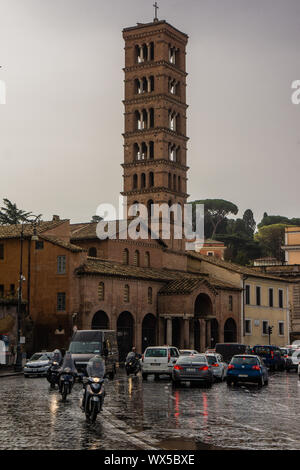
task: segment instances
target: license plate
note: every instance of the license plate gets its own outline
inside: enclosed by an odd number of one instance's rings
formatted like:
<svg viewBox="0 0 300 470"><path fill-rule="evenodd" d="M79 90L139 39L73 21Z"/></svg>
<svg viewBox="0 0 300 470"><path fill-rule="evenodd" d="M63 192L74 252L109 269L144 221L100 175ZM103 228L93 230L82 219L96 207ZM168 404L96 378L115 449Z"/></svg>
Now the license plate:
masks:
<svg viewBox="0 0 300 470"><path fill-rule="evenodd" d="M186 371L189 372L195 372L196 369L194 368L187 368Z"/></svg>
<svg viewBox="0 0 300 470"><path fill-rule="evenodd" d="M237 375L240 377L248 377L248 375L242 374Z"/></svg>
<svg viewBox="0 0 300 470"><path fill-rule="evenodd" d="M151 363L151 366L160 366L160 363Z"/></svg>

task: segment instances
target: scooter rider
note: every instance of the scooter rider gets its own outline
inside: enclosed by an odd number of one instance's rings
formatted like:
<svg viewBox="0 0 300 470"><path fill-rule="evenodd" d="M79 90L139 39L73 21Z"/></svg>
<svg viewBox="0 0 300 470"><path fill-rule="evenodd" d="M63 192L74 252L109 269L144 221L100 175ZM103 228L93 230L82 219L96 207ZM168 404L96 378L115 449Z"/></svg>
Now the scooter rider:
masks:
<svg viewBox="0 0 300 470"><path fill-rule="evenodd" d="M51 384L52 380L51 377L53 372L57 377L58 373L58 372L62 362L62 355L59 349L55 349L53 353L53 358L52 356L51 364L47 371L47 379ZM53 386L55 386L54 383Z"/></svg>
<svg viewBox="0 0 300 470"><path fill-rule="evenodd" d="M81 408L84 412L84 408L86 396L86 388L88 383L88 379L89 377L94 378L96 377L101 379L104 377L105 373L105 363L101 356L97 355L90 359L87 365L87 378L84 378L83 385L84 391ZM104 397L105 395L105 390L104 392Z"/></svg>

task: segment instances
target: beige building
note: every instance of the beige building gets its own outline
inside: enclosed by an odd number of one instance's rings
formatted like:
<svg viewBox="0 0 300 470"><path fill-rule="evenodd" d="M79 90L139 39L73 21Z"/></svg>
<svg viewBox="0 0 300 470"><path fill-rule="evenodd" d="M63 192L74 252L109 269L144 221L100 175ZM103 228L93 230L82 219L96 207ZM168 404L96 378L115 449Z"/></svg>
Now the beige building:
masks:
<svg viewBox="0 0 300 470"><path fill-rule="evenodd" d="M300 227L295 226L285 227L285 245L282 247L285 252L285 260L288 265L300 265Z"/></svg>
<svg viewBox="0 0 300 470"><path fill-rule="evenodd" d="M272 275L272 274L259 272L252 268L241 266L218 259L214 257L205 256L198 254L190 254L189 271L201 269L201 272L206 273L211 277L222 279L230 285L241 288L241 310L240 314L241 320L240 324L241 330L240 335L243 343L253 346L257 344L269 344L268 326L272 326L271 343L278 346L284 346L290 342L290 292L289 294L290 281L282 277Z"/></svg>

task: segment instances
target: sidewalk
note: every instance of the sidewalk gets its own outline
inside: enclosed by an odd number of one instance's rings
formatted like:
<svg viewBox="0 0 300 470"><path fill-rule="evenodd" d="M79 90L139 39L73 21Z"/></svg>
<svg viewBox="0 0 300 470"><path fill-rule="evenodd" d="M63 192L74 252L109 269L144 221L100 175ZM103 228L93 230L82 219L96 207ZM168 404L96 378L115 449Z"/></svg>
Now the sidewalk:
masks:
<svg viewBox="0 0 300 470"><path fill-rule="evenodd" d="M14 376L23 375L23 372L15 372L13 366L6 366L0 365L0 378L5 377L9 377Z"/></svg>

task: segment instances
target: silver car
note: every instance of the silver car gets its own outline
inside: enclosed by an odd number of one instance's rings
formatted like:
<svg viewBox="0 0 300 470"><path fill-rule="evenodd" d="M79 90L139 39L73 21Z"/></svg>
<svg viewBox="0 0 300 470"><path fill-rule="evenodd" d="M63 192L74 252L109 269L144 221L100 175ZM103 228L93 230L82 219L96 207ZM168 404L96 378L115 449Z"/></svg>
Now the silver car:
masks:
<svg viewBox="0 0 300 470"><path fill-rule="evenodd" d="M53 352L40 352L33 354L33 355L25 365L23 370L24 376L24 377L37 376L45 376L47 373L47 371L51 364L51 360L53 356Z"/></svg>
<svg viewBox="0 0 300 470"><path fill-rule="evenodd" d="M177 361L173 368L172 375L172 381L174 386L178 386L183 382L198 383L198 384L202 383L208 386L211 386L213 382L213 375L211 367L208 363L206 356L203 354L197 354L199 355L180 356Z"/></svg>
<svg viewBox="0 0 300 470"><path fill-rule="evenodd" d="M212 369L213 377L217 380L223 381L225 379L227 371L227 365L224 361L221 355L217 353L208 353L206 355L208 362Z"/></svg>

